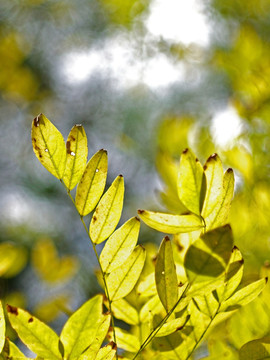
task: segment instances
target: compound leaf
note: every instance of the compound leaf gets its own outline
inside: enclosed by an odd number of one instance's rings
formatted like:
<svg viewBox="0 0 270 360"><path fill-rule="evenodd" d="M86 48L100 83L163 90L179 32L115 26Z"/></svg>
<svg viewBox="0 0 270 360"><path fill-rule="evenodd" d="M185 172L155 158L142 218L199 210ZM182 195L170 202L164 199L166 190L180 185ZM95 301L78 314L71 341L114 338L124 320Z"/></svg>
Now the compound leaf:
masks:
<svg viewBox="0 0 270 360"><path fill-rule="evenodd" d="M60 339L64 347L65 357L69 359L69 360L76 359L80 356L85 349L87 349L95 339L100 324L103 319L102 310L103 299L102 295L97 295L83 304L78 310L73 313L64 326L64 327L60 336Z"/></svg>
<svg viewBox="0 0 270 360"><path fill-rule="evenodd" d="M223 182L223 169L221 161L217 154L214 154L209 157L204 166L204 171L206 179L206 192L202 210L202 216L205 218L211 214L218 202L220 197L222 196Z"/></svg>
<svg viewBox="0 0 270 360"><path fill-rule="evenodd" d="M165 233L172 234L185 233L197 230L203 228L203 225L200 217L194 214L184 215L176 215L164 213L148 211L146 210L138 210L138 213L141 219L149 226L157 230Z"/></svg>
<svg viewBox="0 0 270 360"><path fill-rule="evenodd" d="M204 174L202 166L198 160L194 155L189 149L185 149L181 156L178 177L178 182L177 186L178 194L179 198L183 204L187 207L187 209L196 214L200 216L204 191Z"/></svg>
<svg viewBox="0 0 270 360"><path fill-rule="evenodd" d="M62 179L65 168L66 160L66 148L63 136L59 131L43 114L39 114L33 121L32 126L32 139L33 149L35 154L44 167L53 175L57 178Z"/></svg>
<svg viewBox="0 0 270 360"><path fill-rule="evenodd" d="M85 168L87 160L88 151L87 142L87 138L84 129L82 125L75 125L71 130L68 137L66 144L66 150L67 154L65 171L63 176L63 180L68 189L71 190L75 187L81 178Z"/></svg>
<svg viewBox="0 0 270 360"><path fill-rule="evenodd" d="M16 331L18 335L21 339L28 347L32 351L42 358L53 360L57 360L62 359L61 355L58 348L59 339L56 333L50 328L45 324L30 314L26 311L19 308L7 305L7 310L10 322L12 326Z"/></svg>
<svg viewBox="0 0 270 360"><path fill-rule="evenodd" d="M144 265L146 253L144 248L140 245L138 245L129 257L120 268L118 268L109 274L107 279L107 283L110 299L115 301L124 297L133 289L140 275Z"/></svg>
<svg viewBox="0 0 270 360"><path fill-rule="evenodd" d="M176 303L178 298L178 284L175 265L173 257L173 253L171 243L169 237L166 236L161 243L160 248L158 252L156 264L155 269L155 279L157 291L160 299L166 311L169 312Z"/></svg>
<svg viewBox="0 0 270 360"><path fill-rule="evenodd" d="M138 238L140 226L140 222L138 218L134 217L129 220L112 234L107 241L101 253L100 257L100 261L102 268L105 273L109 273L119 267L130 255L134 249L136 245Z"/></svg>
<svg viewBox="0 0 270 360"><path fill-rule="evenodd" d="M101 149L91 158L87 164L84 172L79 183L77 188L75 201L76 207L78 211L81 216L85 216L91 212L94 209L103 193L105 186L106 182L108 165L107 154L106 150Z"/></svg>
<svg viewBox="0 0 270 360"><path fill-rule="evenodd" d="M100 201L95 211L91 220L90 227L90 236L92 240L96 245L102 242L110 236L119 222L121 215L123 206L124 192L124 180L122 175L119 175L114 181L107 191L103 196Z"/></svg>

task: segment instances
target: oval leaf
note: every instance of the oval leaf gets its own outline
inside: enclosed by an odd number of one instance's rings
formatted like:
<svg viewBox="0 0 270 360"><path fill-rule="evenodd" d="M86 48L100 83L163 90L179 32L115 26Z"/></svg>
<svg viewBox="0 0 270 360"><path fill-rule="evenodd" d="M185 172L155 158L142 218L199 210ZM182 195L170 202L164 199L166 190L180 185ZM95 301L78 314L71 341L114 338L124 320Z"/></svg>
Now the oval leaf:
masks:
<svg viewBox="0 0 270 360"><path fill-rule="evenodd" d="M95 339L96 334L103 318L102 311L103 298L102 295L97 295L85 303L76 311L72 315L68 320L65 325L60 336L61 341L64 346L65 352L65 358L68 358L69 360L76 359L80 356L85 349L90 346Z"/></svg>
<svg viewBox="0 0 270 360"><path fill-rule="evenodd" d="M97 204L104 190L106 182L108 165L107 154L106 150L101 149L90 159L87 165L80 181L77 188L75 201L76 207L78 211L81 216L85 216L93 210Z"/></svg>
<svg viewBox="0 0 270 360"><path fill-rule="evenodd" d="M127 351L132 352L136 352L138 351L140 347L140 343L138 337L131 334L130 332L117 327L115 327L115 331L117 343L118 347ZM110 332L109 336L112 337L112 335Z"/></svg>
<svg viewBox="0 0 270 360"><path fill-rule="evenodd" d="M140 222L138 218L135 217L129 220L112 234L107 241L101 253L100 257L100 261L102 268L105 273L109 273L119 267L130 255L134 249L136 245L138 238L140 227Z"/></svg>
<svg viewBox="0 0 270 360"><path fill-rule="evenodd" d="M32 127L32 140L33 148L34 152L39 160L46 169L53 175L57 178L62 179L65 168L66 160L66 148L64 140L62 135L56 127L42 114L40 114L33 120Z"/></svg>
<svg viewBox="0 0 270 360"><path fill-rule="evenodd" d="M132 306L131 306L129 302L124 299L120 299L116 301L114 301L111 305L113 316L131 325L136 325L139 323L138 314L137 310ZM108 308L109 306L105 303Z"/></svg>
<svg viewBox="0 0 270 360"><path fill-rule="evenodd" d="M203 228L203 225L200 217L196 216L195 214L183 215L175 215L163 213L144 210L138 210L138 213L141 219L150 227L162 232L170 234L174 234L190 232Z"/></svg>
<svg viewBox="0 0 270 360"><path fill-rule="evenodd" d="M5 319L2 304L1 300L0 302L0 353L2 352L5 342L5 330L6 328L5 323Z"/></svg>
<svg viewBox="0 0 270 360"><path fill-rule="evenodd" d="M28 312L10 305L7 305L7 310L9 319L12 326L16 331L21 340L28 346L28 348L42 358L46 359L57 360L62 359L61 355L58 348L59 339L56 333L50 328L45 324L30 314Z"/></svg>
<svg viewBox="0 0 270 360"><path fill-rule="evenodd" d="M99 350L99 351L95 359L96 360L113 360L115 357L116 352L117 348L116 344L112 341L111 342Z"/></svg>
<svg viewBox="0 0 270 360"><path fill-rule="evenodd" d="M183 204L187 207L187 209L196 214L200 216L202 206L202 202L204 195L204 174L202 166L198 160L194 155L189 149L185 149L181 156L178 177L178 182L177 186L179 198Z"/></svg>
<svg viewBox="0 0 270 360"><path fill-rule="evenodd" d="M189 314L188 316L171 320L165 323L157 333L157 334L154 336L159 337L167 336L177 331L182 330L188 321L190 317Z"/></svg>
<svg viewBox="0 0 270 360"><path fill-rule="evenodd" d="M120 219L122 211L123 206L124 192L124 180L122 175L119 175L114 181L110 187L101 199L95 211L91 220L90 227L90 236L92 240L95 244L99 244L105 240L111 235L118 223Z"/></svg>
<svg viewBox="0 0 270 360"><path fill-rule="evenodd" d="M140 275L144 265L146 255L145 250L142 246L138 245L129 257L121 267L110 273L107 279L107 283L110 299L115 301L124 297L133 289Z"/></svg>
<svg viewBox="0 0 270 360"><path fill-rule="evenodd" d="M239 359L242 360L259 360L270 359L270 337L268 336L269 337L265 337L251 341L243 345L239 351Z"/></svg>
<svg viewBox="0 0 270 360"><path fill-rule="evenodd" d="M81 178L83 174L86 165L88 152L87 142L87 138L84 129L82 125L75 125L71 130L68 137L66 144L66 150L67 154L65 171L64 173L63 180L68 189L71 190L75 187Z"/></svg>
<svg viewBox="0 0 270 360"><path fill-rule="evenodd" d="M176 303L178 299L178 284L175 265L173 257L173 253L171 243L169 237L165 237L162 242L158 253L157 258L155 269L155 279L157 291L160 299L167 313L171 310Z"/></svg>

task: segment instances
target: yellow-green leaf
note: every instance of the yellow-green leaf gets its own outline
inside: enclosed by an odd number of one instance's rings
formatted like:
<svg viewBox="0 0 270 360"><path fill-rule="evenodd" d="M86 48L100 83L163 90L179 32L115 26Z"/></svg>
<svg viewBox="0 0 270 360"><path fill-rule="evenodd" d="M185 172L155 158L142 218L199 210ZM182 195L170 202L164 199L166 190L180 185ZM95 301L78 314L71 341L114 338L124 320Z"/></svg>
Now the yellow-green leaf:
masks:
<svg viewBox="0 0 270 360"><path fill-rule="evenodd" d="M204 234L190 246L186 254L184 262L186 272L190 282L197 281L206 281L210 278L218 277L220 275L224 272L231 256L231 252L233 245L233 241L232 232L230 226L227 225L208 232Z"/></svg>
<svg viewBox="0 0 270 360"><path fill-rule="evenodd" d="M60 339L64 347L65 358L70 359L68 360L77 359L81 355L84 350L92 344L95 339L96 334L101 323L103 319L102 310L103 299L102 295L97 295L85 303L76 311L72 315L65 324L61 334Z"/></svg>
<svg viewBox="0 0 270 360"><path fill-rule="evenodd" d="M66 150L67 154L65 171L63 176L63 180L68 189L71 190L75 187L80 180L84 172L87 160L88 151L87 142L87 138L84 129L82 125L75 125L71 130L68 137L66 144Z"/></svg>
<svg viewBox="0 0 270 360"><path fill-rule="evenodd" d="M139 320L138 312L137 311L129 302L124 299L118 299L120 300L113 301L111 305L113 315L118 319L119 319L127 323L127 324L134 325L138 324ZM106 303L105 303L107 307L108 307Z"/></svg>
<svg viewBox="0 0 270 360"><path fill-rule="evenodd" d="M15 276L26 266L28 258L27 250L24 247L20 246L14 245L8 242L4 242L0 244L0 276L6 278L14 277Z"/></svg>
<svg viewBox="0 0 270 360"><path fill-rule="evenodd" d="M101 149L89 160L77 188L75 201L76 207L80 215L85 216L93 210L97 204L104 190L106 182L108 165L107 154L106 150Z"/></svg>
<svg viewBox="0 0 270 360"><path fill-rule="evenodd" d="M182 329L186 324L188 321L190 317L189 315L183 317L174 319L166 322L161 328L156 335L156 337L160 337L167 336L177 331L182 330Z"/></svg>
<svg viewBox="0 0 270 360"><path fill-rule="evenodd" d="M63 136L59 131L43 114L39 114L33 121L32 126L32 140L33 148L34 152L39 160L46 169L53 175L57 178L62 179L65 168L66 160L66 148Z"/></svg>
<svg viewBox="0 0 270 360"><path fill-rule="evenodd" d="M237 309L242 306L246 305L247 304L253 300L261 293L267 282L267 278L265 278L254 282L246 286L239 290L230 297L229 299L222 303L221 308L220 306L220 311L229 311Z"/></svg>
<svg viewBox="0 0 270 360"><path fill-rule="evenodd" d="M124 297L132 290L137 282L143 268L145 260L145 249L140 245L138 245L127 259L120 268L118 268L109 274L107 278L107 283L110 299L115 301Z"/></svg>
<svg viewBox="0 0 270 360"><path fill-rule="evenodd" d="M2 303L0 300L0 353L2 352L5 342L5 332L6 328L5 321L4 313L2 305Z"/></svg>
<svg viewBox="0 0 270 360"><path fill-rule="evenodd" d="M9 356L11 359L22 360L28 359L18 348L15 344L10 341L8 342L9 352Z"/></svg>
<svg viewBox="0 0 270 360"><path fill-rule="evenodd" d="M140 282L138 284L137 290L138 294L142 297L147 297L155 295L156 293L155 275L154 272L151 272L150 274L146 276L142 281L140 278Z"/></svg>
<svg viewBox="0 0 270 360"><path fill-rule="evenodd" d="M178 195L182 203L186 206L188 210L198 215L200 215L205 192L204 183L204 174L202 166L198 160L194 155L189 149L185 149L181 156L178 177L178 182L177 187L178 191Z"/></svg>
<svg viewBox="0 0 270 360"><path fill-rule="evenodd" d="M111 342L99 350L99 351L95 359L96 360L113 360L115 356L117 348L116 344L112 341Z"/></svg>
<svg viewBox="0 0 270 360"><path fill-rule="evenodd" d="M16 307L7 304L7 310L10 322L12 326L16 331L21 340L26 344L28 348L42 358L47 359L53 360L57 360L62 359L61 355L58 348L59 339L56 333L50 328L45 324L30 314L26 311Z"/></svg>
<svg viewBox="0 0 270 360"><path fill-rule="evenodd" d="M218 227L224 225L227 221L229 213L230 205L233 197L234 189L234 174L232 169L228 169L225 173L223 179L222 195L219 198L213 210L205 219L206 226L207 230L210 230Z"/></svg>
<svg viewBox="0 0 270 360"><path fill-rule="evenodd" d="M101 253L100 257L100 261L102 268L105 273L109 273L119 267L130 255L134 249L136 245L138 238L140 226L140 222L138 218L134 217L129 220L112 234L107 241Z"/></svg>
<svg viewBox="0 0 270 360"><path fill-rule="evenodd" d="M254 340L247 343L242 346L239 351L239 360L259 360L270 359L270 337L268 336L266 337L262 337L264 338Z"/></svg>
<svg viewBox="0 0 270 360"><path fill-rule="evenodd" d="M194 214L184 215L174 215L165 213L155 212L144 210L138 210L138 213L141 219L150 227L162 232L170 234L184 233L194 231L204 227L200 217Z"/></svg>
<svg viewBox="0 0 270 360"><path fill-rule="evenodd" d="M124 180L122 175L119 175L114 181L107 191L103 196L100 201L95 211L91 220L90 227L90 236L92 240L96 245L102 242L110 236L119 222L121 215L123 206L124 192Z"/></svg>
<svg viewBox="0 0 270 360"><path fill-rule="evenodd" d="M223 169L221 161L217 154L214 154L209 157L204 166L204 170L206 179L206 192L202 210L202 215L205 219L213 211L219 200L222 195L223 183Z"/></svg>
<svg viewBox="0 0 270 360"><path fill-rule="evenodd" d="M122 329L118 327L115 327L115 329L117 344L118 348L120 348L130 352L136 352L138 351L140 347L140 343L138 337L134 335L133 335L128 331ZM112 334L110 333L109 335L111 339L112 338Z"/></svg>
<svg viewBox="0 0 270 360"><path fill-rule="evenodd" d="M173 253L171 243L169 237L166 236L161 243L157 258L155 269L155 278L157 291L160 299L166 311L169 312L173 307L176 303L178 298L178 282L176 273L176 269L173 257Z"/></svg>
<svg viewBox="0 0 270 360"><path fill-rule="evenodd" d="M217 300L213 294L213 292L212 292L193 298L193 300L198 309L204 314L210 318L212 318L217 311L219 304Z"/></svg>
<svg viewBox="0 0 270 360"><path fill-rule="evenodd" d="M159 313L163 310L163 306L160 300L158 295L155 295L145 303L140 312L140 320L142 323L151 321L154 315Z"/></svg>

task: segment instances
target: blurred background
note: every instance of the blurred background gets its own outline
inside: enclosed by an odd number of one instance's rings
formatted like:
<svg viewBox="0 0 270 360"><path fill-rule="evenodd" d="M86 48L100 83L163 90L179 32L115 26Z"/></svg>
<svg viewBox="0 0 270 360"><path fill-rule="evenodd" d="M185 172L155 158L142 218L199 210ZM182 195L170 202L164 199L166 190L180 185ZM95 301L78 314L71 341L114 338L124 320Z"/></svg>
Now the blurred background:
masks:
<svg viewBox="0 0 270 360"><path fill-rule="evenodd" d="M236 175L236 189L230 217L236 244L244 254L246 275L255 278L268 269L270 258L270 140L270 4L269 0L77 0L29 0L19 1L1 0L0 5L0 97L1 119L0 164L1 170L0 207L0 295L6 301L29 309L41 318L59 328L62 314L77 306L100 289L93 274L97 264L79 219L61 184L40 165L32 150L30 131L32 119L42 111L66 137L75 123L83 123L88 139L90 157L101 148L107 148L109 156L109 183L120 173L124 175L126 188L122 222L135 215L138 208L178 212L173 204L167 204L160 192L171 184L162 165L168 157L178 160L183 148L190 147L203 164L213 152L218 152L225 167L233 167ZM160 244L162 235L142 225L140 241ZM261 336L262 326L251 332ZM269 319L263 331L270 331Z"/></svg>

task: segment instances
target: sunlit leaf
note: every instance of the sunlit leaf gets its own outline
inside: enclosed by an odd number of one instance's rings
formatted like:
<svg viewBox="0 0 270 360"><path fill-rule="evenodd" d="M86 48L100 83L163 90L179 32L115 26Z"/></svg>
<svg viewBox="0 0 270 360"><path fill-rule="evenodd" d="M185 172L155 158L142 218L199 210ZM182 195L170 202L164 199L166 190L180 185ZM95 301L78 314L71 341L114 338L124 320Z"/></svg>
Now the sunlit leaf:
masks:
<svg viewBox="0 0 270 360"><path fill-rule="evenodd" d="M66 148L63 136L53 124L43 114L39 114L33 121L32 126L32 139L33 149L36 155L39 160L48 171L57 178L62 179L65 168L66 160Z"/></svg>
<svg viewBox="0 0 270 360"><path fill-rule="evenodd" d="M196 278L196 281L206 281L210 277L212 278L217 277L224 272L229 261L233 244L232 232L230 226L227 225L208 232L204 234L190 246L186 254L184 262L188 278L192 283Z"/></svg>
<svg viewBox="0 0 270 360"><path fill-rule="evenodd" d="M9 355L11 359L16 359L21 360L28 359L20 350L13 342L9 341Z"/></svg>
<svg viewBox="0 0 270 360"><path fill-rule="evenodd" d="M229 299L222 303L221 308L220 306L220 311L229 311L237 309L242 306L246 305L247 304L256 298L257 298L260 293L261 293L267 282L267 278L265 278L254 282L242 288L232 295Z"/></svg>
<svg viewBox="0 0 270 360"><path fill-rule="evenodd" d="M115 301L111 304L111 306L113 315L118 319L119 319L127 323L127 324L134 325L138 324L139 320L138 312L137 311L129 302L124 299L120 299ZM109 305L105 302L105 306L109 307Z"/></svg>
<svg viewBox="0 0 270 360"><path fill-rule="evenodd" d="M17 246L7 242L4 242L0 244L0 276L6 278L14 277L15 276L26 266L28 258L28 255L26 249L20 246Z"/></svg>
<svg viewBox="0 0 270 360"><path fill-rule="evenodd" d="M213 211L219 199L222 195L223 183L223 169L221 161L217 154L213 154L213 155L209 157L203 169L204 169L206 180L206 192L202 210L202 215L205 219Z"/></svg>
<svg viewBox="0 0 270 360"><path fill-rule="evenodd" d="M190 317L191 316L185 316L183 317L174 319L166 322L161 328L156 335L156 337L157 337L167 336L175 332L183 329L183 328L187 323Z"/></svg>
<svg viewBox="0 0 270 360"><path fill-rule="evenodd" d="M4 313L2 305L2 303L0 300L0 353L2 352L5 342L5 332L6 328L5 321Z"/></svg>
<svg viewBox="0 0 270 360"><path fill-rule="evenodd" d="M103 318L102 311L102 307L103 299L102 295L97 295L85 303L76 311L72 315L65 324L61 334L60 339L64 347L65 353L65 357L70 360L78 358L86 348L90 346L95 339L96 334Z"/></svg>
<svg viewBox="0 0 270 360"><path fill-rule="evenodd" d="M149 226L159 231L170 234L184 233L194 231L204 227L200 217L194 214L184 215L175 215L163 213L144 210L138 210L138 213L141 219Z"/></svg>
<svg viewBox="0 0 270 360"><path fill-rule="evenodd" d="M93 242L97 244L101 243L111 235L118 223L120 219L122 211L124 195L124 180L122 175L119 175L114 181L107 191L103 196L100 201L95 211L91 220L90 227L90 235Z"/></svg>
<svg viewBox="0 0 270 360"><path fill-rule="evenodd" d="M147 297L155 295L156 293L155 275L154 272L152 272L142 280L140 279L137 289L138 294L142 297Z"/></svg>
<svg viewBox="0 0 270 360"><path fill-rule="evenodd" d="M105 314L107 315L102 315L102 319L100 322L93 340L90 345L83 353L79 358L78 360L95 360L98 353L107 334L109 330L111 319L111 315L109 314Z"/></svg>
<svg viewBox="0 0 270 360"><path fill-rule="evenodd" d="M207 230L213 229L223 225L226 223L229 213L230 205L233 197L234 189L234 174L232 169L228 169L225 173L223 179L223 183L222 196L220 196L218 201L213 211L205 218L206 226Z"/></svg>
<svg viewBox="0 0 270 360"><path fill-rule="evenodd" d="M153 348L161 352L163 356L161 359L182 359L183 352L180 352L179 349L178 349L183 340L179 332L175 332L167 336L160 337L156 337L153 341Z"/></svg>
<svg viewBox="0 0 270 360"><path fill-rule="evenodd" d="M138 218L135 217L129 220L112 234L106 242L100 256L100 261L102 268L105 273L109 273L117 268L127 259L134 249L136 245L138 238L140 226L140 222Z"/></svg>
<svg viewBox="0 0 270 360"><path fill-rule="evenodd" d="M90 213L94 209L103 193L105 186L106 182L108 165L107 154L106 150L101 149L89 160L77 188L75 200L76 207L80 215L84 216Z"/></svg>
<svg viewBox="0 0 270 360"><path fill-rule="evenodd" d="M205 193L204 173L202 166L198 160L194 155L189 149L185 149L181 155L179 171L178 176L178 195L181 201L187 208L189 210L198 215L200 215Z"/></svg>
<svg viewBox="0 0 270 360"><path fill-rule="evenodd" d="M213 292L210 292L210 293L195 297L193 300L198 309L204 314L210 318L212 318L215 313L216 313L219 306L219 304L215 297L214 298Z"/></svg>
<svg viewBox="0 0 270 360"><path fill-rule="evenodd" d="M117 348L116 344L112 341L111 342L99 350L99 351L95 359L96 360L113 360L115 356Z"/></svg>
<svg viewBox="0 0 270 360"><path fill-rule="evenodd" d="M142 246L138 245L129 257L121 267L111 272L107 278L107 282L109 294L111 300L117 300L126 296L134 287L137 282L143 268L145 260L145 250Z"/></svg>
<svg viewBox="0 0 270 360"><path fill-rule="evenodd" d="M156 314L160 313L163 309L163 308L162 304L158 295L155 295L145 303L140 312L140 320L142 323L151 321L153 316Z"/></svg>
<svg viewBox="0 0 270 360"><path fill-rule="evenodd" d="M21 339L27 346L31 350L39 356L46 359L57 360L62 358L58 348L59 339L56 333L50 328L42 322L30 314L26 311L19 308L7 305L7 310L10 322L12 326L16 331L18 335Z"/></svg>
<svg viewBox="0 0 270 360"><path fill-rule="evenodd" d="M136 352L138 351L140 347L140 343L138 338L134 335L133 335L128 331L122 329L118 327L115 327L115 329L117 344L118 348L120 348L130 352ZM109 334L111 340L112 337L112 333Z"/></svg>
<svg viewBox="0 0 270 360"><path fill-rule="evenodd" d="M239 360L259 360L270 359L270 338L269 336L258 339L249 342L243 345L239 351Z"/></svg>
<svg viewBox="0 0 270 360"><path fill-rule="evenodd" d="M155 278L157 291L160 299L166 311L169 312L176 303L178 298L178 282L177 278L175 265L173 257L173 253L171 243L169 237L165 237L162 242L158 253L157 258L155 269Z"/></svg>
<svg viewBox="0 0 270 360"><path fill-rule="evenodd" d="M87 143L87 138L84 129L82 125L75 125L71 130L68 137L66 144L66 148L67 154L65 171L63 176L63 180L68 189L71 190L75 187L80 180L83 174L86 165L88 152Z"/></svg>

